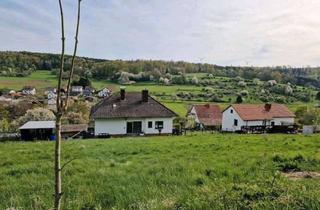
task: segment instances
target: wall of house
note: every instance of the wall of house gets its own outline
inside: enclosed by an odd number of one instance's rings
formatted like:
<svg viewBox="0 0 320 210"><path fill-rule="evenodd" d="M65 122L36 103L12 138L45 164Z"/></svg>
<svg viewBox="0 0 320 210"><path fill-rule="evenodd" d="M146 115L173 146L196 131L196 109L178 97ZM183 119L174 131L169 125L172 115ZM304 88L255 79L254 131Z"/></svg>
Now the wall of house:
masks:
<svg viewBox="0 0 320 210"><path fill-rule="evenodd" d="M95 134L96 136L103 133L107 133L111 135L121 135L126 134L126 121L123 119L96 119L95 122Z"/></svg>
<svg viewBox="0 0 320 210"><path fill-rule="evenodd" d="M189 115L191 115L195 116L195 121L196 123L200 123L199 119L196 112L195 107L192 107L192 108L189 113Z"/></svg>
<svg viewBox="0 0 320 210"><path fill-rule="evenodd" d="M149 134L159 134L159 130L155 128L155 122L158 121L163 121L163 129L161 131L162 134L170 134L172 133L173 125L173 118L148 118L146 119L145 119L142 126L143 128L144 133ZM152 123L152 128L148 128L148 122L151 121Z"/></svg>
<svg viewBox="0 0 320 210"><path fill-rule="evenodd" d="M246 122L241 119L239 115L233 108L234 107L230 107L224 111L222 115L222 131L230 132L234 132L238 130L241 130L241 127L246 125ZM234 120L237 119L238 121L238 125L236 126L234 126ZM233 113L231 113L231 110L233 110Z"/></svg>
<svg viewBox="0 0 320 210"><path fill-rule="evenodd" d="M162 134L170 134L172 133L173 125L173 118L133 118L135 119L129 118L131 119L96 119L95 122L95 134L96 136L102 133L107 133L111 135L125 135L127 130L127 122L137 121L141 121L142 123L142 132L146 134L158 134L159 130L155 128L155 122L158 121L163 121L163 128L161 131ZM151 121L152 123L152 128L148 128L148 122Z"/></svg>
<svg viewBox="0 0 320 210"><path fill-rule="evenodd" d="M264 124L264 121L260 120L258 121L245 121L245 126L259 126L268 125L266 126L271 125L271 121L267 120Z"/></svg>
<svg viewBox="0 0 320 210"><path fill-rule="evenodd" d="M291 125L294 124L294 118L273 118L275 119L271 120L275 122L275 125L289 125L287 124Z"/></svg>

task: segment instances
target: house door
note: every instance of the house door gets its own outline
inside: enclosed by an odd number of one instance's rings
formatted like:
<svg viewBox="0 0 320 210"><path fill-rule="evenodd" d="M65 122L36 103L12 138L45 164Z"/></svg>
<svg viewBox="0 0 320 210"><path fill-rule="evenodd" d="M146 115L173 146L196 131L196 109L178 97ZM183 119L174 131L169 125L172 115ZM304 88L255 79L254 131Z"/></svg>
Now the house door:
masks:
<svg viewBox="0 0 320 210"><path fill-rule="evenodd" d="M138 134L142 133L142 122L140 121L135 121L133 122L127 122L127 134Z"/></svg>

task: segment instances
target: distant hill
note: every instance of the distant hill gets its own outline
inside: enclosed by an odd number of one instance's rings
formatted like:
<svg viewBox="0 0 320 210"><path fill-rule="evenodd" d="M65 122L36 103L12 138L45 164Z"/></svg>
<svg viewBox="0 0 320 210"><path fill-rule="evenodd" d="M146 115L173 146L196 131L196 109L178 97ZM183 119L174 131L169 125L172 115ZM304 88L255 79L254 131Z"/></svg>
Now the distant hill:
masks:
<svg viewBox="0 0 320 210"><path fill-rule="evenodd" d="M156 79L163 77L167 74L174 75L178 75L186 73L208 73L214 76L235 77L239 76L245 79L250 79L257 78L264 81L273 80L283 83L289 82L293 84L305 86L312 86L320 88L320 67L292 68L288 66L266 67L249 67L221 66L203 63L192 63L180 61L145 60L114 60L98 59L83 57L78 57L76 65L76 74L82 76L90 74L93 78L100 79L114 79L118 79L122 71L128 73L132 76L140 74L139 79L146 80L151 77ZM32 72L38 70L44 70L55 71L59 68L60 62L60 55L47 53L1 51L0 54L0 76L12 76L23 77L28 75ZM70 56L66 56L66 71L70 66Z"/></svg>

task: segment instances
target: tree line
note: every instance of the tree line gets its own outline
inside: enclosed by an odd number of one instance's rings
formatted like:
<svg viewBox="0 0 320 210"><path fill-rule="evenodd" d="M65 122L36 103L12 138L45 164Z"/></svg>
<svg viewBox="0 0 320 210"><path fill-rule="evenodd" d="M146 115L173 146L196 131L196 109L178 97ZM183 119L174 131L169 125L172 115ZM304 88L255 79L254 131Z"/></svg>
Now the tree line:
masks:
<svg viewBox="0 0 320 210"><path fill-rule="evenodd" d="M111 80L117 80L148 81L152 80L159 81L160 77L165 78L166 75L179 75L187 73L208 73L214 76L233 77L241 77L245 79L252 79L256 78L263 81L274 80L281 83L285 83L289 82L296 85L311 86L320 88L320 67L307 67L295 68L288 66L264 67L250 67L228 66L221 66L212 64L200 63L192 63L180 61L144 60L112 60L96 59L84 57L77 57L77 62L75 70L75 75L81 77L91 77L96 79ZM60 62L60 55L56 54L24 52L0 52L0 76L26 76L37 70L48 70L56 73L59 68ZM65 55L65 68L67 72L71 67L71 56Z"/></svg>

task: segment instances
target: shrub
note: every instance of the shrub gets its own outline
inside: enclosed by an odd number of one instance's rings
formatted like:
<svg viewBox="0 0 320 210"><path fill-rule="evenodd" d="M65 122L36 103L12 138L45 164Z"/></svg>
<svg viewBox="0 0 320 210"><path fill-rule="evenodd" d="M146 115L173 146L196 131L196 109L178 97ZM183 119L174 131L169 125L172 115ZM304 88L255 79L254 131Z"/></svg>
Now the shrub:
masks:
<svg viewBox="0 0 320 210"><path fill-rule="evenodd" d="M318 93L317 91L316 98L318 100L320 100L320 90Z"/></svg>
<svg viewBox="0 0 320 210"><path fill-rule="evenodd" d="M241 95L239 95L238 97L237 95L236 102L237 103L242 103L243 101L243 99Z"/></svg>
<svg viewBox="0 0 320 210"><path fill-rule="evenodd" d="M238 84L238 86L243 87L245 87L247 84L243 81L239 81Z"/></svg>
<svg viewBox="0 0 320 210"><path fill-rule="evenodd" d="M192 84L197 85L199 82L197 77L195 76L194 76L191 81Z"/></svg>
<svg viewBox="0 0 320 210"><path fill-rule="evenodd" d="M248 96L249 94L250 93L246 90L243 90L239 93L243 96Z"/></svg>
<svg viewBox="0 0 320 210"><path fill-rule="evenodd" d="M261 79L255 78L253 80L253 84L259 86L263 83L259 80Z"/></svg>
<svg viewBox="0 0 320 210"><path fill-rule="evenodd" d="M24 116L23 116L18 119L19 124L21 125L29 121L46 121L55 120L55 116L52 111L48 110L49 109L40 108L36 108L34 109L28 110Z"/></svg>
<svg viewBox="0 0 320 210"><path fill-rule="evenodd" d="M284 93L287 95L292 95L293 93L293 89L290 85L286 85L284 89Z"/></svg>
<svg viewBox="0 0 320 210"><path fill-rule="evenodd" d="M271 86L277 85L277 81L275 80L271 80L267 81L267 83L270 87Z"/></svg>

